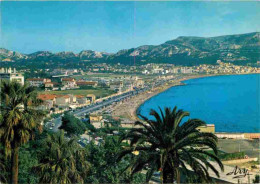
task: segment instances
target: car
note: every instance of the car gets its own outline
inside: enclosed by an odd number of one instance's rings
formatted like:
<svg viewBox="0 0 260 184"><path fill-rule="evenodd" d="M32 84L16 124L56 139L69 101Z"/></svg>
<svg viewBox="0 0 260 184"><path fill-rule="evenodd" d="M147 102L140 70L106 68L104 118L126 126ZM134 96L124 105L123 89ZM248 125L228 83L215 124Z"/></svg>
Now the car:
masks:
<svg viewBox="0 0 260 184"><path fill-rule="evenodd" d="M52 130L54 128L51 127L48 129Z"/></svg>

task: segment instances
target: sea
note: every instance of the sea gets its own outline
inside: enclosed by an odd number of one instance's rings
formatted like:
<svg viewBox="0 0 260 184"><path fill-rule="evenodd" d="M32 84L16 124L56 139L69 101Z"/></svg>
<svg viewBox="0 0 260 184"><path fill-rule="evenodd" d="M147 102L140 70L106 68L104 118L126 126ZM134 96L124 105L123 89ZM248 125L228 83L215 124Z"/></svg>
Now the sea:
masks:
<svg viewBox="0 0 260 184"><path fill-rule="evenodd" d="M139 107L138 112L151 119L153 117L149 115L150 110L153 109L158 110L158 108L170 107L172 108L176 106L179 109L190 112L190 116L188 118L184 119L182 123L186 121L189 118L197 118L202 120L209 124L215 124L215 128L216 132L246 132L251 133L256 132L260 133L260 74L248 74L246 75L228 75L207 77L187 80L182 82L187 85L172 87L146 101Z"/></svg>

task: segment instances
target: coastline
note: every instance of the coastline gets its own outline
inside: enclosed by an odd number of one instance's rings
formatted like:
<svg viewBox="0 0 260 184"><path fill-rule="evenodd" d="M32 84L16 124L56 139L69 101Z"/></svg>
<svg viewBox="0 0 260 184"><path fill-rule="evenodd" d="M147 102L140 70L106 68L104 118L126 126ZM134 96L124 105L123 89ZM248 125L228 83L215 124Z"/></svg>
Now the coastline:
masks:
<svg viewBox="0 0 260 184"><path fill-rule="evenodd" d="M151 98L167 90L172 87L176 86L185 85L183 82L182 84L182 82L187 80L200 78L211 77L219 76L234 75L243 75L256 74L260 74L258 73L247 73L243 74L212 74L206 75L208 74L201 75L199 74L187 76L183 76L183 78L176 80L172 79L171 83L164 86L160 86L155 88L152 90L139 94L136 96L121 103L116 105L114 108L113 114L111 115L115 116L132 121L133 122L139 120L140 120L138 116L137 115L139 107Z"/></svg>
<svg viewBox="0 0 260 184"><path fill-rule="evenodd" d="M134 97L125 101L120 104L118 104L114 107L113 116L116 116L122 118L127 119L131 121L135 121L140 120L137 115L137 112L140 106L148 100L153 97L163 92L172 87L176 86L185 85L185 84L181 82L192 79L209 77L218 76L220 75L209 74L211 75L198 75L184 76L183 78L175 80L173 79L169 85L169 83L166 85L157 87L149 91L141 93Z"/></svg>

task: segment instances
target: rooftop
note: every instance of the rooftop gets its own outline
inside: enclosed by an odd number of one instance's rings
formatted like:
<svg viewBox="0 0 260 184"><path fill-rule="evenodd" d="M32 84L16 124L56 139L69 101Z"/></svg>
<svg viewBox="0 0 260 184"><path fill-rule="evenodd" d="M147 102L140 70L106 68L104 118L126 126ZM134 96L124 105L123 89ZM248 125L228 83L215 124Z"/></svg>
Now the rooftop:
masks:
<svg viewBox="0 0 260 184"><path fill-rule="evenodd" d="M75 79L73 78L63 78L60 80L65 81L75 81Z"/></svg>
<svg viewBox="0 0 260 184"><path fill-rule="evenodd" d="M52 100L56 98L56 95L50 94L42 94L38 95L38 98L42 100Z"/></svg>

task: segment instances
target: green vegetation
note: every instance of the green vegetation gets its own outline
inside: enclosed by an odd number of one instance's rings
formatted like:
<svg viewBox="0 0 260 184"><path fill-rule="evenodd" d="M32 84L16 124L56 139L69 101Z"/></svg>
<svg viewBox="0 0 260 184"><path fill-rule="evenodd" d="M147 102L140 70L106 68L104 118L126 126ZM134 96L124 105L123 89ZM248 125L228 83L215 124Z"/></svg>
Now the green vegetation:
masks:
<svg viewBox="0 0 260 184"><path fill-rule="evenodd" d="M260 175L256 175L254 179L253 178L253 183L260 183Z"/></svg>
<svg viewBox="0 0 260 184"><path fill-rule="evenodd" d="M33 172L32 171L32 167L38 164L38 160L37 158L36 151L29 145L31 144L26 144L20 148L19 155L19 178L18 183L38 183L38 179L37 175Z"/></svg>
<svg viewBox="0 0 260 184"><path fill-rule="evenodd" d="M206 167L212 170L218 175L218 171L208 161L207 157L216 161L222 170L223 167L217 156L216 138L213 134L198 132L197 127L206 124L199 119L191 119L180 126L180 123L184 117L190 114L181 110L166 108L164 114L161 109L160 114L152 110L151 113L155 118L155 120L149 120L145 117L141 116L146 123L137 121L136 124L144 127L131 129L119 127L120 122L108 122L106 128L96 129L90 126L88 122L83 122L67 112L62 119L63 123L61 128L64 129L56 133L50 132L46 129L41 130L41 123L44 113L33 108L42 102L36 99L37 93L34 89L27 86L22 86L16 83L3 83L1 91L2 104L0 120L0 182L9 183L29 183L33 184L40 183L143 183L148 182L153 175L155 171L161 170L163 182L172 183L175 181L180 182L180 176L182 172L192 181L200 182L211 181ZM90 141L85 141L84 144L78 144L78 136L82 134L87 129L91 129L92 138L99 137L97 142L94 138ZM197 176L194 178L190 178L184 162L191 166ZM211 153L203 150L200 146L206 146L214 151ZM64 136L64 130L66 130L69 136Z"/></svg>
<svg viewBox="0 0 260 184"><path fill-rule="evenodd" d="M24 75L25 79L32 78L38 78L36 77L43 78L51 78L51 75L48 74L42 71L40 72L35 73L33 69L32 71L29 72L25 72Z"/></svg>
<svg viewBox="0 0 260 184"><path fill-rule="evenodd" d="M85 183L144 183L146 178L137 173L133 176L131 175L131 171L126 170L127 167L132 157L128 157L123 160L119 161L117 160L118 156L122 149L123 144L122 143L119 136L113 136L104 138L104 142L98 146L91 142L86 148L88 150L89 154L88 160L96 167L91 167L90 172L90 177L86 178Z"/></svg>
<svg viewBox="0 0 260 184"><path fill-rule="evenodd" d="M230 153L226 153L222 151L218 150L218 156L220 160L225 161L230 160L241 159L245 157L245 152L238 152ZM207 151L207 152L212 154L213 153L215 152L211 151ZM208 156L207 158L209 158Z"/></svg>
<svg viewBox="0 0 260 184"><path fill-rule="evenodd" d="M75 89L71 90L55 91L44 91L40 93L50 94L63 95L69 94L78 95L83 95L85 96L89 94L93 94L96 95L97 98L100 98L108 96L114 94L115 92L111 90L105 89L101 89L97 88L99 89Z"/></svg>
<svg viewBox="0 0 260 184"><path fill-rule="evenodd" d="M46 149L42 153L42 159L40 159L39 164L33 168L40 177L39 179L40 183L83 183L84 179L88 172L90 165L86 160L86 154L83 148L78 145L75 138L69 139L65 139L63 130L60 133L52 135L48 135L42 146Z"/></svg>
<svg viewBox="0 0 260 184"><path fill-rule="evenodd" d="M62 124L60 128L60 129L64 129L67 133L70 136L75 135L79 136L78 135L84 134L84 133L86 130L86 125L80 120L71 114L69 113L65 113L63 117L62 118Z"/></svg>
<svg viewBox="0 0 260 184"><path fill-rule="evenodd" d="M11 158L11 164L12 168L11 171L12 175L11 180L12 183L17 184L18 182L18 168L19 148L33 138L35 133L36 129L41 130L41 122L44 116L43 112L35 109L34 107L38 106L41 102L41 101L37 99L37 94L34 88L30 87L26 85L22 86L21 84L14 82L2 82L1 91L1 104L0 127L0 134L1 142L5 149L5 155Z"/></svg>
<svg viewBox="0 0 260 184"><path fill-rule="evenodd" d="M134 124L142 126L142 128L131 130L123 139L131 141L131 147L126 149L121 153L120 158L124 158L124 156L135 153L137 155L136 159L133 159L129 167L133 174L142 170L147 164L149 168L146 175L146 181L148 182L155 171L160 170L163 183L171 183L175 182L180 183L180 165L188 176L188 170L184 163L188 164L199 178L205 182L212 181L205 166L209 168L219 177L219 173L217 169L209 163L205 157L207 156L216 162L223 171L223 166L217 155L217 137L211 133L204 133L197 130L198 127L206 124L198 119L190 119L181 125L180 124L183 118L190 114L181 110L177 110L177 106L173 109L166 107L164 112L160 109L159 113L153 110L149 113L154 117L155 120L150 120L140 114L140 116L145 122L138 121ZM207 146L215 152L213 153L209 153L200 148L202 146Z"/></svg>
<svg viewBox="0 0 260 184"><path fill-rule="evenodd" d="M245 153L243 152L237 152L233 153L225 153L219 154L219 158L224 161L228 160L241 159L245 158Z"/></svg>
<svg viewBox="0 0 260 184"><path fill-rule="evenodd" d="M59 114L51 114L50 117L53 118L57 118L61 115Z"/></svg>

